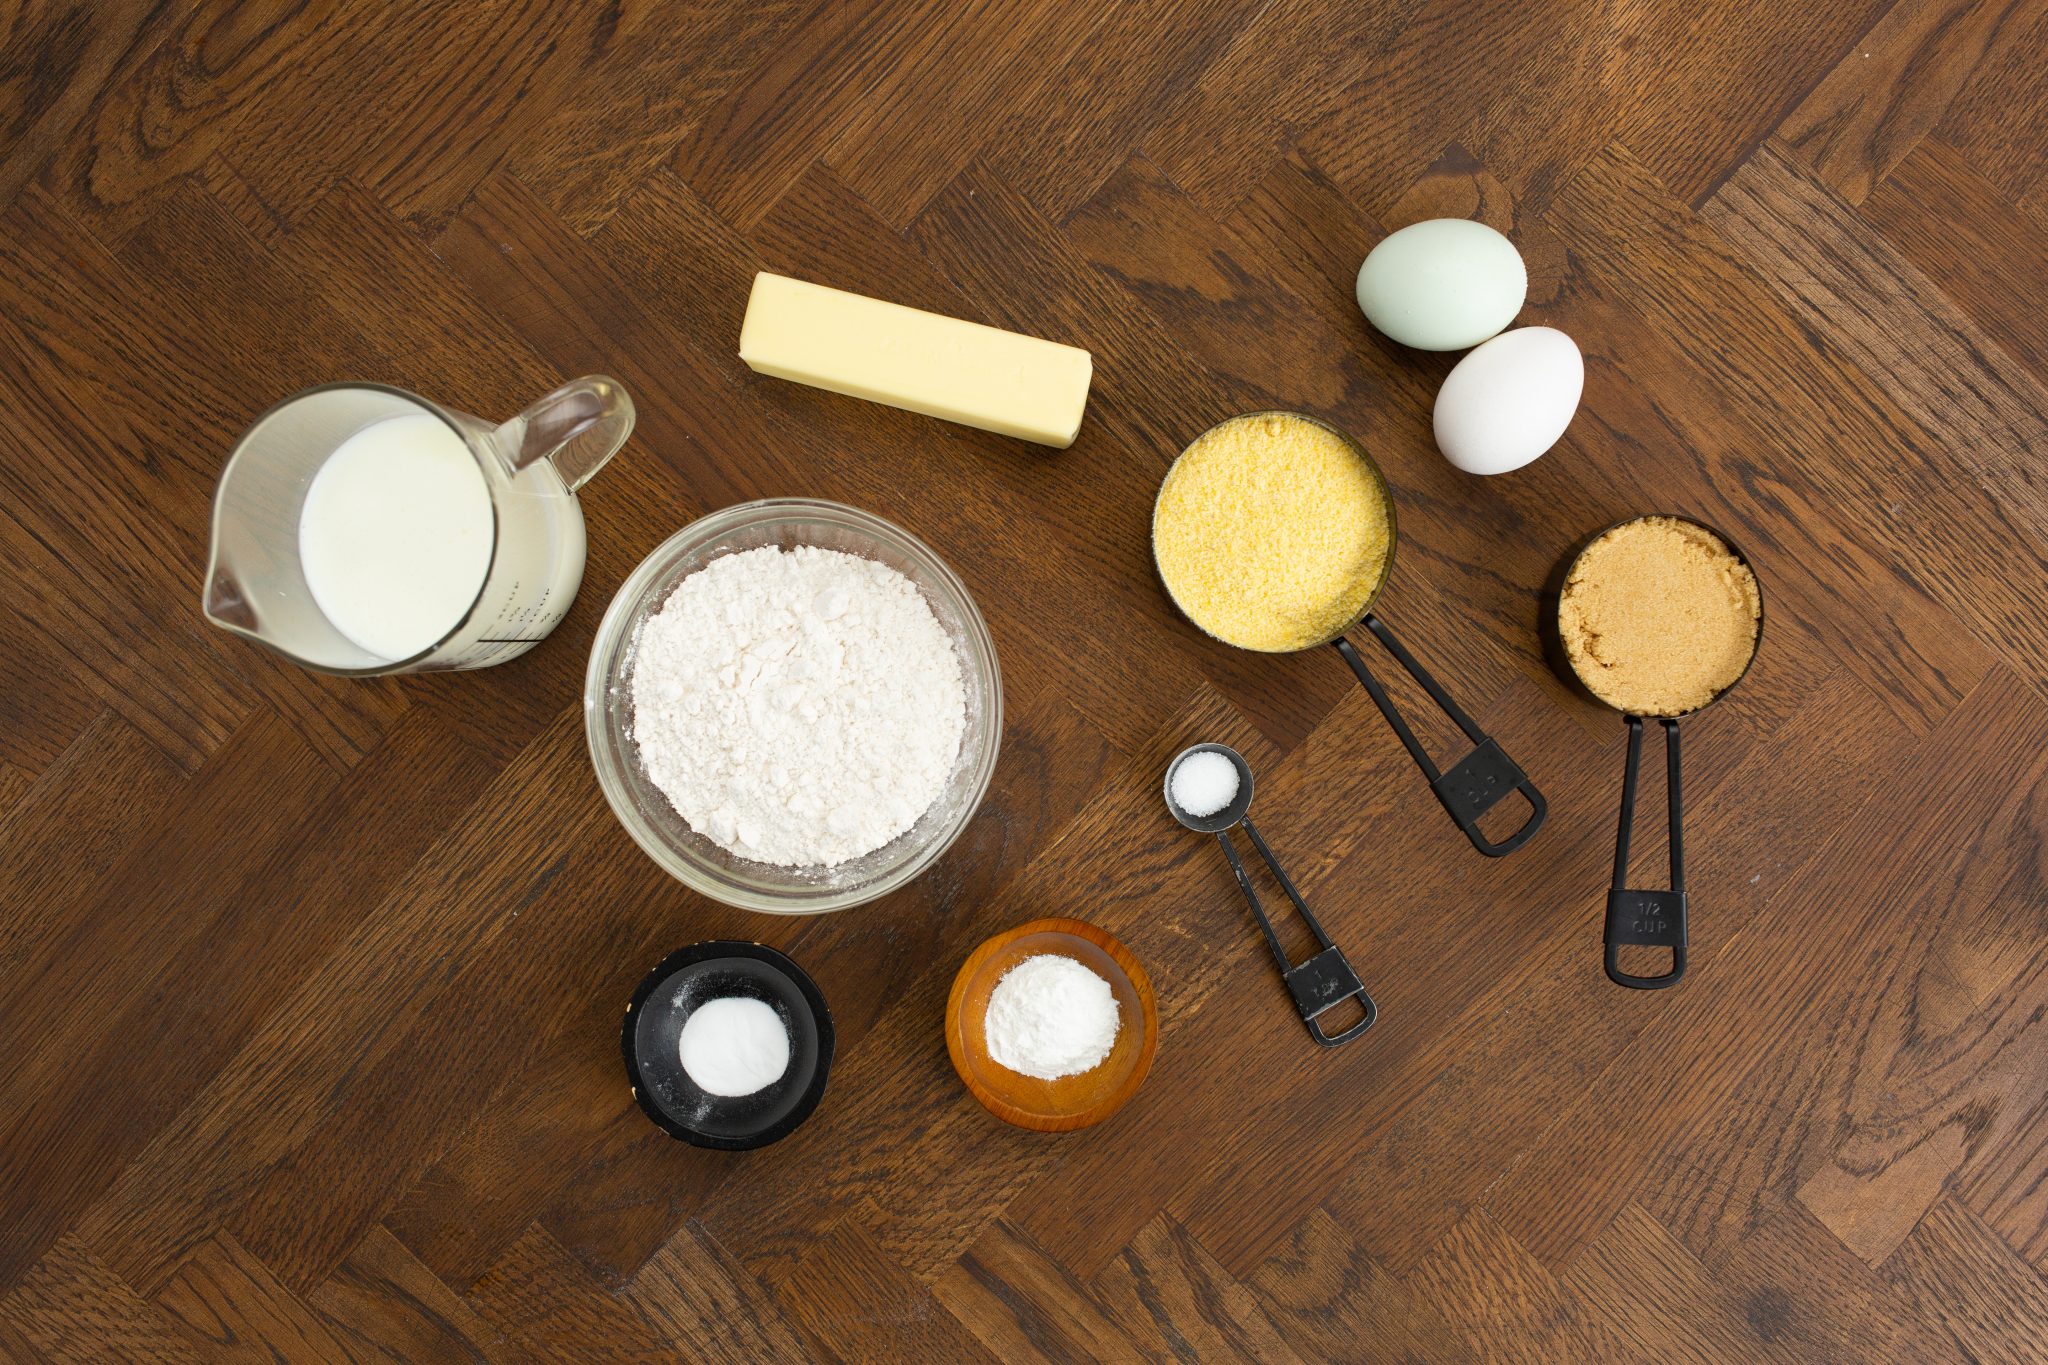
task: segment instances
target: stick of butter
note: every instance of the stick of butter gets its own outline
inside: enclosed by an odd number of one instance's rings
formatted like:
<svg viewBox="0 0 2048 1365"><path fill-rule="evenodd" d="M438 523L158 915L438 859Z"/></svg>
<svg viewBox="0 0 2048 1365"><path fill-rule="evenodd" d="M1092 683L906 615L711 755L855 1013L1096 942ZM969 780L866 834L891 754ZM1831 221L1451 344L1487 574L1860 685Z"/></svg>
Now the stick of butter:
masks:
<svg viewBox="0 0 2048 1365"><path fill-rule="evenodd" d="M1085 350L764 272L756 274L740 341L740 356L754 371L1060 448L1072 445L1081 422L1092 375L1092 356Z"/></svg>

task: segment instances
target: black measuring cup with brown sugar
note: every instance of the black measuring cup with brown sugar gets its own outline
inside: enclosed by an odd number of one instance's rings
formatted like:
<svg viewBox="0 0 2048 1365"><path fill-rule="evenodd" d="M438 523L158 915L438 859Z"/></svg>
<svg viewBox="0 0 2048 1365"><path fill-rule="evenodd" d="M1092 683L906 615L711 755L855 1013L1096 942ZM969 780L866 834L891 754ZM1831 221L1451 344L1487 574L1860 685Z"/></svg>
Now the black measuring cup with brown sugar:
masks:
<svg viewBox="0 0 2048 1365"><path fill-rule="evenodd" d="M1332 631L1294 647L1258 652L1298 652L1332 645L1348 665L1456 825L1481 854L1500 858L1522 847L1543 825L1548 806L1540 791L1498 743L1486 733L1417 660L1373 609L1391 574L1397 541L1395 505L1391 489L1378 465L1359 442L1332 424L1300 412L1270 410L1241 414L1216 424L1190 442L1180 455L1181 460L1213 434L1233 424L1268 419L1302 422L1335 436L1360 461L1383 507L1386 527L1386 549L1361 606ZM1437 767L1349 635L1359 625L1369 632L1474 746L1446 769ZM1510 794L1520 791L1531 809L1522 825L1502 839L1492 840L1479 828L1479 820ZM1174 477L1170 470L1154 509L1153 537L1155 570L1174 608L1200 631L1236 648L1253 648L1217 635L1176 594L1158 556L1159 508Z"/></svg>
<svg viewBox="0 0 2048 1365"><path fill-rule="evenodd" d="M1604 923L1604 970L1612 982L1633 989L1663 989L1677 984L1687 970L1689 942L1689 901L1685 881L1679 720L1697 715L1725 697L1746 677L1761 646L1764 618L1761 585L1751 560L1722 531L1696 519L1668 514L1646 514L1622 519L1582 539L1566 557L1547 594L1545 649L1563 678L1591 700L1625 716L1628 738L1613 870ZM1665 521L1702 531L1746 571L1755 595L1755 630L1739 669L1699 704L1669 711L1627 707L1602 694L1605 680L1590 676L1566 642L1566 595L1595 547L1626 526ZM1665 735L1668 838L1668 888L1634 889L1628 885L1630 848L1645 724L1650 719L1659 722ZM1629 946L1669 949L1672 966L1663 974L1647 976L1621 970L1620 949Z"/></svg>

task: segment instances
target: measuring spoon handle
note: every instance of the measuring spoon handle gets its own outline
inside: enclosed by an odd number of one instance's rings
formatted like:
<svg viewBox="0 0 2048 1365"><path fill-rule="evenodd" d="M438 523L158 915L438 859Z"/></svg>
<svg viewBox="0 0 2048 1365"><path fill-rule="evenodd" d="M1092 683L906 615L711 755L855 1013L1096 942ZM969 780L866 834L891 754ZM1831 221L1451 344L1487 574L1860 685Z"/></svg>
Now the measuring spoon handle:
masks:
<svg viewBox="0 0 2048 1365"><path fill-rule="evenodd" d="M1265 936L1285 984L1310 1035L1320 1046L1335 1046L1359 1036L1377 1020L1376 1006L1342 951L1335 946L1249 818L1242 822L1245 832L1316 939L1319 950L1299 964L1292 963L1257 894L1247 870L1226 830L1216 834L1241 888ZM1346 999L1357 999L1363 1012L1362 1019L1334 1035L1324 1030L1318 1017Z"/></svg>

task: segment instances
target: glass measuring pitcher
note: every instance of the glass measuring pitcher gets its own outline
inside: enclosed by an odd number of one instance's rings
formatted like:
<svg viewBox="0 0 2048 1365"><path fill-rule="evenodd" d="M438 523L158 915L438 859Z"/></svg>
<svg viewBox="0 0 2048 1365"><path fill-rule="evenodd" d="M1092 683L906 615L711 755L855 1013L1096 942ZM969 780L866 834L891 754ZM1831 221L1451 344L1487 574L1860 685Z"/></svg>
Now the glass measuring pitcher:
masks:
<svg viewBox="0 0 2048 1365"><path fill-rule="evenodd" d="M404 390L372 383L336 383L304 390L263 413L232 450L217 484L202 609L211 622L321 672L362 675L479 668L515 658L546 637L565 615L578 589L585 564L585 528L576 492L624 443L634 424L634 406L615 380L593 375L565 384L500 426L448 409ZM393 514L387 527L343 526L344 531L394 534L393 550L434 570L389 604L348 598L350 563L329 553L307 558L308 493L331 458L369 428L396 418L409 418L407 444L382 451L380 466L352 459L347 498L322 493L324 517L379 508ZM376 625L381 604L395 616L416 608L429 592L454 603L445 629L427 620L428 636L394 650L377 648L361 623ZM363 483L380 469L411 478L424 454L446 459L419 498L447 497L446 508ZM349 615L355 628L345 633L336 615ZM482 478L480 491L464 457ZM314 528L324 546L334 537Z"/></svg>

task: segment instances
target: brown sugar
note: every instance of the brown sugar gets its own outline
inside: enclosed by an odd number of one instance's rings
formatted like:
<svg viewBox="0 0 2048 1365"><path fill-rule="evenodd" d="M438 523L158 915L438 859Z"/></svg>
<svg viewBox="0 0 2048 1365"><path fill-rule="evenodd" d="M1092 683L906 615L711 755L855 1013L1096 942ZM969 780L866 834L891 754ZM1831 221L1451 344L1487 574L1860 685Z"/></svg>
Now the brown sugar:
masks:
<svg viewBox="0 0 2048 1365"><path fill-rule="evenodd" d="M1696 523L1655 515L1624 523L1595 539L1575 561L1560 597L1559 624L1566 653L1577 675L1594 695L1625 714L1676 716L1704 706L1740 678L1755 651L1761 610L1759 587L1752 571L1719 536Z"/></svg>

